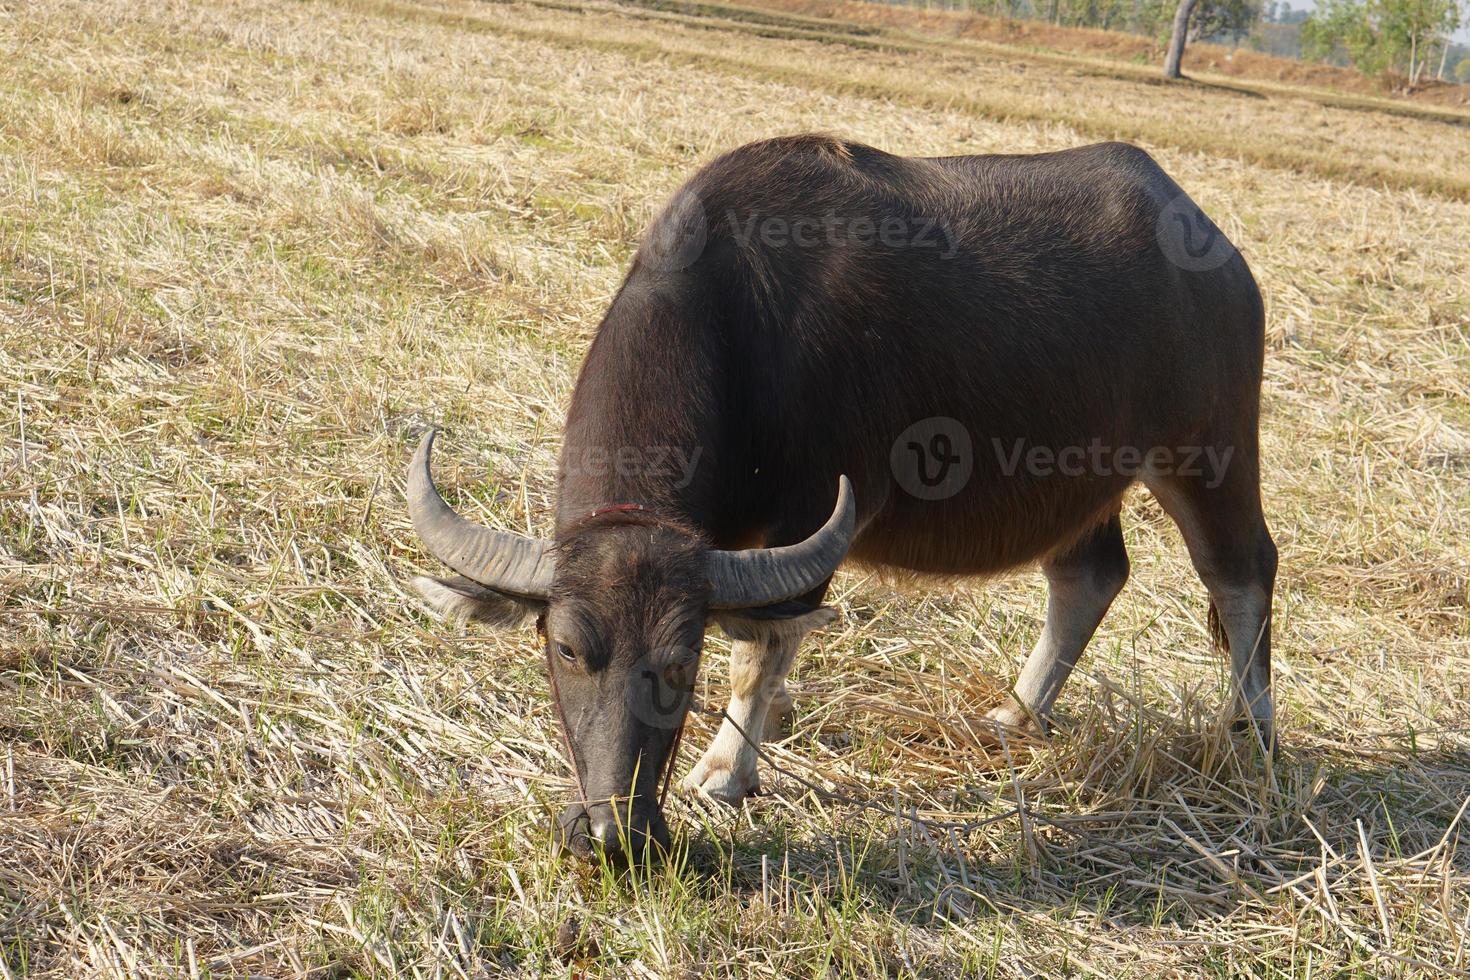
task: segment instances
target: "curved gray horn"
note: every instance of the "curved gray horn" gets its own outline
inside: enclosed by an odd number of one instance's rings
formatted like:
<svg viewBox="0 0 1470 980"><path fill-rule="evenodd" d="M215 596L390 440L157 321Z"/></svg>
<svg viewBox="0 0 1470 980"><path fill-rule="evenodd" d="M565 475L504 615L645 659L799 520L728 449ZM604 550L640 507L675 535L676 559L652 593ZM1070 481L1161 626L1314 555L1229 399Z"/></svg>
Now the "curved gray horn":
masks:
<svg viewBox="0 0 1470 980"><path fill-rule="evenodd" d="M554 561L550 542L482 527L459 516L440 496L431 478L430 459L435 433L432 429L424 437L409 467L407 479L407 502L414 529L432 554L460 574L491 589L523 597L545 599L549 597L552 584Z"/></svg>
<svg viewBox="0 0 1470 980"><path fill-rule="evenodd" d="M718 609L753 608L776 604L805 594L827 580L845 557L854 535L855 507L850 483L846 476L841 476L834 512L824 525L802 542L784 547L735 551L711 551L708 556L708 573L711 584L710 608Z"/></svg>

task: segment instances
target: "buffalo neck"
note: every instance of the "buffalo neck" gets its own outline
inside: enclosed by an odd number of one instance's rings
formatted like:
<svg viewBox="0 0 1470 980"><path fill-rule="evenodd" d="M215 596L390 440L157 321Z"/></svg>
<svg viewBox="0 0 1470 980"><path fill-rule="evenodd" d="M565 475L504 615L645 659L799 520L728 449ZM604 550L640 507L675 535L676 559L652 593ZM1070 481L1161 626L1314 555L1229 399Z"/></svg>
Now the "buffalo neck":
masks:
<svg viewBox="0 0 1470 980"><path fill-rule="evenodd" d="M718 448L732 421L721 412L728 380L725 349L701 284L691 276L634 269L603 319L581 369L572 397L559 469L557 531L577 523L599 508L633 503L708 533L718 513L718 468L726 462Z"/></svg>

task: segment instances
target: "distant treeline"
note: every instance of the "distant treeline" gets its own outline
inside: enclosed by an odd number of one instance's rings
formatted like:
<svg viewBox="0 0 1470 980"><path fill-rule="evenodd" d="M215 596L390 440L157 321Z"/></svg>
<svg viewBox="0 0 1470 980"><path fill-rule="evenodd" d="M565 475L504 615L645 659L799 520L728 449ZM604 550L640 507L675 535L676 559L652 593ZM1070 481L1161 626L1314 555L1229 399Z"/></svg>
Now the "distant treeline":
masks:
<svg viewBox="0 0 1470 980"><path fill-rule="evenodd" d="M1317 9L1294 8L1288 0L1200 0L1190 23L1189 39L1241 46L1267 54L1357 68L1370 75L1393 74L1415 84L1429 78L1470 83L1470 47L1450 41L1461 24L1470 23L1470 0L1320 0ZM895 5L967 11L996 16L1039 20L1062 26L1119 30L1163 39L1168 35L1178 0L881 0Z"/></svg>

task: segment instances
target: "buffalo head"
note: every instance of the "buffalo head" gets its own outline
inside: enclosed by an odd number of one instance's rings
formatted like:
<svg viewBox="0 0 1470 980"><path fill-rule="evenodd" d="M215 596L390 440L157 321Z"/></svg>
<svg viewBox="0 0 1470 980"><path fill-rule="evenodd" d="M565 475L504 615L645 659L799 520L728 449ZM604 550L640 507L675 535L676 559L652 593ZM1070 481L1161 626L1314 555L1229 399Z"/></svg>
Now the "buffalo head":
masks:
<svg viewBox="0 0 1470 980"><path fill-rule="evenodd" d="M483 528L456 514L436 491L429 471L433 432L423 439L408 473L407 496L412 523L429 551L459 574L452 579L417 577L413 584L442 614L507 627L535 617L578 791L558 820L560 838L573 852L642 855L651 843L667 849L669 831L660 811L659 784L688 710L708 617L753 611L757 617L824 584L844 557L853 536L855 511L848 480L841 478L835 511L824 525L803 542L785 547L731 551L710 549L696 529L631 506L593 515L563 530L554 542Z"/></svg>

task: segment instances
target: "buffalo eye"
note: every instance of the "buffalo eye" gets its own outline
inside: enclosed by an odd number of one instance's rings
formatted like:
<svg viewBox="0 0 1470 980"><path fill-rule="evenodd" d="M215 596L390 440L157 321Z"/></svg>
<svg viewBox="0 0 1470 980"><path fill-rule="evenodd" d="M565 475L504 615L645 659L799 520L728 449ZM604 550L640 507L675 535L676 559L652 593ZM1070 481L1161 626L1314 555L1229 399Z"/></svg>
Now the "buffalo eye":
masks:
<svg viewBox="0 0 1470 980"><path fill-rule="evenodd" d="M665 684L677 689L684 689L692 686L694 670L697 664L698 656L695 651L686 651L673 662L664 667L663 674L663 680Z"/></svg>
<svg viewBox="0 0 1470 980"><path fill-rule="evenodd" d="M558 642L555 645L556 654L566 663L570 664L576 662L576 657L575 653L570 646L564 643Z"/></svg>

